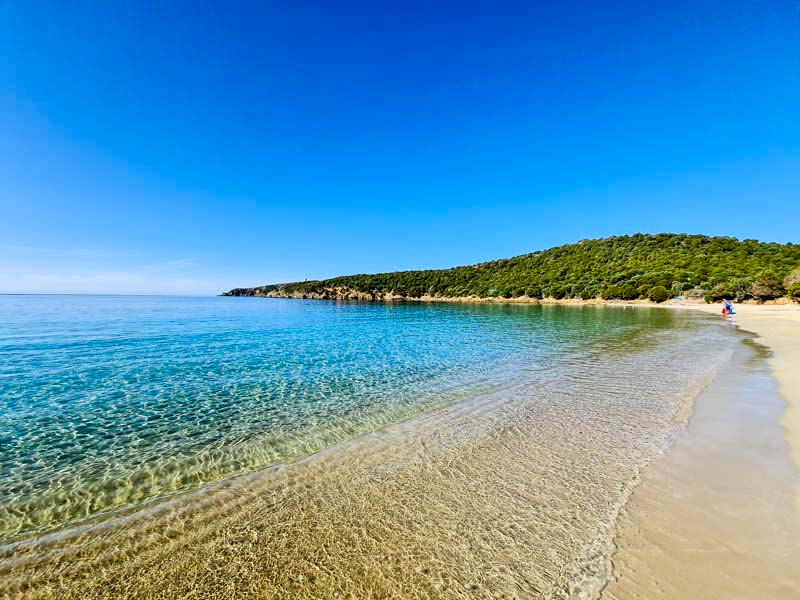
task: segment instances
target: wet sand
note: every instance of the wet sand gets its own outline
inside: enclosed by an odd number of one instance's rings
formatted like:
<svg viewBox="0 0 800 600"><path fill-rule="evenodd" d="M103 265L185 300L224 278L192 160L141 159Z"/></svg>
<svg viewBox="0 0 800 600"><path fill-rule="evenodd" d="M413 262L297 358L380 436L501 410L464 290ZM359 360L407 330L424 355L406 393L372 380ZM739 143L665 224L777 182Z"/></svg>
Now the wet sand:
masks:
<svg viewBox="0 0 800 600"><path fill-rule="evenodd" d="M743 330L755 333L758 337L756 341L771 350L769 361L773 375L778 383L778 391L785 401L786 405L781 421L794 463L800 468L800 367L800 304L768 305L757 305L745 304L735 306L734 322ZM720 305L698 305L690 308L719 315L721 309ZM798 500L798 508L800 511L800 494Z"/></svg>
<svg viewBox="0 0 800 600"><path fill-rule="evenodd" d="M800 438L798 427L798 385L796 365L800 364L800 306L739 306L735 321L741 329L756 333L755 358L737 357L695 401L695 410L685 434L679 437L667 455L644 470L641 481L621 514L615 539L614 580L604 589L603 598L621 600L641 598L800 598L800 511L797 503L800 475L796 462ZM720 306L699 306L702 311L719 313Z"/></svg>
<svg viewBox="0 0 800 600"><path fill-rule="evenodd" d="M736 313L731 321L741 330L756 334L755 341L769 350L768 362L771 374L777 382L779 393L784 402L782 414L780 421L783 429L783 434L795 466L800 470L800 367L800 304L763 305L743 304L735 306ZM722 305L693 305L675 306L684 309L697 310L712 314L720 315ZM800 483L795 487L795 501L797 510L800 514Z"/></svg>

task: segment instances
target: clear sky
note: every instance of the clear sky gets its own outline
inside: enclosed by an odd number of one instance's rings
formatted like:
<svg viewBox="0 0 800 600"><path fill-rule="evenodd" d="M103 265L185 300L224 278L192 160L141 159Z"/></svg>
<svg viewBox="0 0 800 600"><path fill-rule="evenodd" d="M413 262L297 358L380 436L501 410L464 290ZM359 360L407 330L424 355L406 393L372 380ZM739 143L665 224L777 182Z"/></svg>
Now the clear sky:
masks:
<svg viewBox="0 0 800 600"><path fill-rule="evenodd" d="M7 0L0 6L0 292L217 293L232 287L351 273L452 266L520 254L585 238L637 232L690 232L800 243L800 4L796 0L745 2L342 2L35 2Z"/></svg>

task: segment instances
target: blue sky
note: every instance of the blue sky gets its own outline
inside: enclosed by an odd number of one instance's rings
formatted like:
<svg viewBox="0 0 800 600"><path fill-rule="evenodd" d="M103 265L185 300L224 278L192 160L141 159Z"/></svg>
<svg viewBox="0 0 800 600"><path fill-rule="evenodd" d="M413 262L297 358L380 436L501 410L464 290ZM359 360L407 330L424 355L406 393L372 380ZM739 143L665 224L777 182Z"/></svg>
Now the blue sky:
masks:
<svg viewBox="0 0 800 600"><path fill-rule="evenodd" d="M453 266L523 253L585 238L636 232L691 232L794 243L800 242L800 6L796 1L628 3L297 2L214 3L92 3L0 2L0 247L0 292L216 293L231 287L350 273Z"/></svg>

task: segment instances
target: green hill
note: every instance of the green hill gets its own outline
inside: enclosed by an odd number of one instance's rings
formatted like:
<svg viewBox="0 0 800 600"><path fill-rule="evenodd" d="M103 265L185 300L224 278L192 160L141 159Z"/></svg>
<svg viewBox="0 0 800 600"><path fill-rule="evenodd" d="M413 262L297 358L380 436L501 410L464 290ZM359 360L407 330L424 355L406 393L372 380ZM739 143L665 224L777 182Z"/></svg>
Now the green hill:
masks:
<svg viewBox="0 0 800 600"><path fill-rule="evenodd" d="M491 298L597 298L630 300L644 298L661 301L676 295L704 297L709 301L728 297L739 301L747 299L767 300L787 295L800 301L800 245L769 243L725 237L679 234L636 234L584 241L511 258L447 269L352 275L323 280L234 289L223 295L382 299L387 297L412 299L426 297L451 298L468 297Z"/></svg>

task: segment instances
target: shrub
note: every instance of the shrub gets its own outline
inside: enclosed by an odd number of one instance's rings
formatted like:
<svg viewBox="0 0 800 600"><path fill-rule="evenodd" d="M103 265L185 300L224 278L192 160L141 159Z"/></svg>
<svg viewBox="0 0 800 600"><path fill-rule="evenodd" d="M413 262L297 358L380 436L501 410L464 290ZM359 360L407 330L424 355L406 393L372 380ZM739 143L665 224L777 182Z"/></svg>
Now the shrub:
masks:
<svg viewBox="0 0 800 600"><path fill-rule="evenodd" d="M619 286L614 285L610 285L603 289L601 297L606 300L610 299L619 298L620 290Z"/></svg>
<svg viewBox="0 0 800 600"><path fill-rule="evenodd" d="M641 294L637 288L631 284L626 284L621 287L621 293L620 298L624 300L634 300L639 298Z"/></svg>
<svg viewBox="0 0 800 600"><path fill-rule="evenodd" d="M800 283L800 268L796 268L788 275L784 278L783 284L788 290L793 284Z"/></svg>
<svg viewBox="0 0 800 600"><path fill-rule="evenodd" d="M734 278L729 281L727 286L731 294L732 298L739 302L746 300L752 297L752 293L753 279L748 277L741 277L737 278Z"/></svg>
<svg viewBox="0 0 800 600"><path fill-rule="evenodd" d="M689 298L702 298L709 294L707 290L700 287L695 288L691 288L688 290L686 290L684 295Z"/></svg>
<svg viewBox="0 0 800 600"><path fill-rule="evenodd" d="M800 302L800 281L789 284L786 290L786 294L788 297L796 302Z"/></svg>
<svg viewBox="0 0 800 600"><path fill-rule="evenodd" d="M663 286L656 286L649 290L648 296L651 301L659 303L666 301L670 296L668 290Z"/></svg>
<svg viewBox="0 0 800 600"><path fill-rule="evenodd" d="M782 282L775 276L771 274L764 275L755 282L752 289L752 294L755 299L760 302L777 298L784 296L786 290L783 286Z"/></svg>
<svg viewBox="0 0 800 600"><path fill-rule="evenodd" d="M614 285L608 286L603 290L602 297L604 299L612 299L633 300L639 298L640 294L638 289L633 284L625 284L621 285Z"/></svg>
<svg viewBox="0 0 800 600"><path fill-rule="evenodd" d="M736 295L735 291L730 289L728 285L722 284L718 284L711 289L706 295L706 302L718 302L724 299L734 299Z"/></svg>

